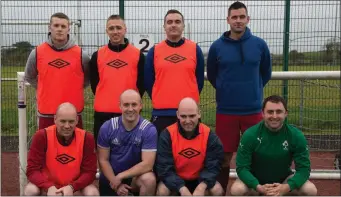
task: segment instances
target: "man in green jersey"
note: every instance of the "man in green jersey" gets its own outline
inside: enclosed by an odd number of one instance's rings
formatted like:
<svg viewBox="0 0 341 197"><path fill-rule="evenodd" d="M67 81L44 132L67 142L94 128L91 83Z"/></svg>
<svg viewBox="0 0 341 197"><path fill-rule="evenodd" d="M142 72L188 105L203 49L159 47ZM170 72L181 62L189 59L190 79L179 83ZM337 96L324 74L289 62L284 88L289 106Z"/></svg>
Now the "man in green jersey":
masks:
<svg viewBox="0 0 341 197"><path fill-rule="evenodd" d="M314 196L318 193L314 184L308 180L310 175L311 168L310 163L308 146L305 137L301 131L285 122L285 119L288 113L287 109L287 105L284 99L278 95L273 95L264 100L262 108L263 121L254 126L249 128L243 135L237 151L236 163L238 179L232 184L230 194L239 196L246 195L269 195L273 196L284 195L305 195ZM293 160L295 164L295 174L291 170L291 166Z"/></svg>

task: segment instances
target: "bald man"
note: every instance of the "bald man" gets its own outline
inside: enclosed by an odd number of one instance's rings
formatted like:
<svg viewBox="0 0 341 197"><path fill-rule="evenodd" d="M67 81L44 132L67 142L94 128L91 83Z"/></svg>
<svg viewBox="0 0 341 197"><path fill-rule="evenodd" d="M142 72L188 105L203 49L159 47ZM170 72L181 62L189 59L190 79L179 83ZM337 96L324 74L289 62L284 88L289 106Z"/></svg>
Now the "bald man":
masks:
<svg viewBox="0 0 341 197"><path fill-rule="evenodd" d="M59 105L54 119L54 125L40 130L35 133L28 155L27 175L29 182L26 186L23 194L27 196L48 195L59 195L70 196L68 195L98 196L99 192L96 187L92 184L95 179L97 168L96 164L95 143L94 138L92 134L76 127L78 122L77 111L75 106L70 103L64 103Z"/></svg>
<svg viewBox="0 0 341 197"><path fill-rule="evenodd" d="M191 98L183 98L179 104L177 114L177 122L167 127L165 131L160 134L158 145L157 160L156 167L158 176L160 179L157 189L157 195L174 195L178 194L183 195L200 195L198 196L210 195L219 196L223 194L223 189L220 184L216 179L220 171L224 156L222 143L212 130L204 124L199 122L201 116L199 108L196 102Z"/></svg>
<svg viewBox="0 0 341 197"><path fill-rule="evenodd" d="M157 131L154 125L139 115L142 108L142 103L140 95L137 91L130 89L123 92L120 97L120 102L119 106L123 114L119 117L112 118L104 123L100 129L97 144L99 163L101 169L101 173L99 181L100 196L125 196L136 191L141 195L146 195L150 196L155 195L156 179L152 169L155 161L157 144Z"/></svg>

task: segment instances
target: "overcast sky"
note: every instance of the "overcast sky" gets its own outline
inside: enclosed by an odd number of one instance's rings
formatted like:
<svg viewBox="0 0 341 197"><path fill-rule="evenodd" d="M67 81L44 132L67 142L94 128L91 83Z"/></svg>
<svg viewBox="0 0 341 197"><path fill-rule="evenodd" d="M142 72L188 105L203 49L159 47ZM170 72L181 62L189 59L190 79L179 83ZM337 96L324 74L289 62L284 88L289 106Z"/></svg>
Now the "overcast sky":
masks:
<svg viewBox="0 0 341 197"><path fill-rule="evenodd" d="M51 15L56 12L64 12L74 21L81 21L80 32L77 36L83 46L90 54L109 41L105 33L105 26L106 18L112 14L118 14L119 8L118 1L83 1L1 1L2 11L2 46L9 46L16 42L27 41L34 45L41 43L46 38L47 24ZM213 41L220 37L223 32L228 30L226 19L228 6L235 1L125 1L125 17L128 30L127 38L136 43L140 34L148 35L151 40L158 42L166 37L162 27L164 14L170 9L177 9L182 12L185 18L185 31L184 36L198 42L205 53ZM291 1L290 50L296 49L300 52L321 50L325 42L329 39L336 36L340 40L340 1ZM285 1L243 1L248 7L251 19L249 26L254 34L263 38L268 44L272 53L278 54L282 52L283 46ZM72 33L76 33L76 28L72 28Z"/></svg>

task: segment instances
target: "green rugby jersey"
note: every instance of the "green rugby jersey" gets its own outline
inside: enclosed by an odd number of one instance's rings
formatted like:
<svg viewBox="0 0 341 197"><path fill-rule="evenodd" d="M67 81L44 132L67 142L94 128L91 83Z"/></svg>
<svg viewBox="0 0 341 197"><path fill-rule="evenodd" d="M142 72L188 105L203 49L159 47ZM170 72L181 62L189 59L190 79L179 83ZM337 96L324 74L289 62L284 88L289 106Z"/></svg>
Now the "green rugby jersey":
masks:
<svg viewBox="0 0 341 197"><path fill-rule="evenodd" d="M309 151L305 137L300 130L286 123L283 126L279 131L275 132L268 130L263 121L248 129L243 135L238 148L236 160L237 170L238 177L250 188L256 189L257 184L276 183L282 183L288 176L292 174L291 167L292 162L294 161L296 171L294 176L287 181L291 190L299 188L307 181L310 175L310 166Z"/></svg>

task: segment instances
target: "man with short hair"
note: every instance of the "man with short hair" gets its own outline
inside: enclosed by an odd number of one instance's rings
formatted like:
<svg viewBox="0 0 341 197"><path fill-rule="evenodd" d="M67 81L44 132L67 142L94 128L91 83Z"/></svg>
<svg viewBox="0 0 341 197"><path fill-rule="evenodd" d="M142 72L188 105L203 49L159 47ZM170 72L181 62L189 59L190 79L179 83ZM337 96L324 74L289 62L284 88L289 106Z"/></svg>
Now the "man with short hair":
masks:
<svg viewBox="0 0 341 197"><path fill-rule="evenodd" d="M97 160L95 152L95 142L92 134L76 127L78 120L76 107L70 103L62 103L58 108L54 119L55 125L40 130L35 133L28 155L27 170L26 174L29 181L24 190L25 196L50 195L60 195L69 196L75 195L98 196L99 193L96 187L92 184L96 177L96 164Z"/></svg>
<svg viewBox="0 0 341 197"><path fill-rule="evenodd" d="M255 194L260 195L282 196L283 195L303 195L314 196L318 193L315 185L308 180L310 175L311 167L307 142L303 133L295 127L284 121L288 114L286 101L281 96L273 95L264 100L262 109L263 121L250 128L243 134L238 150L236 160L237 172L239 179L236 180L231 187L231 194L238 196ZM291 167L293 160L295 164L295 173L292 172Z"/></svg>
<svg viewBox="0 0 341 197"><path fill-rule="evenodd" d="M225 159L221 174L218 179L220 181L225 189L229 179L230 163L233 153L237 151L241 133L242 133L248 128L258 123L262 119L261 110L261 106L263 98L263 87L267 84L271 77L271 58L268 46L264 40L258 37L253 35L247 25L250 19L247 8L243 3L238 1L233 3L228 9L227 23L230 25L230 31L224 32L222 36L212 44L209 50L207 61L207 77L209 81L216 90L216 101L217 105L216 116L216 132L224 145Z"/></svg>
<svg viewBox="0 0 341 197"><path fill-rule="evenodd" d="M183 15L177 10L169 10L164 17L164 25L163 25L166 35L166 40L162 41L150 49L147 55L145 67L145 88L152 101L153 108L152 115L152 122L155 126L157 128L158 134L168 126L176 122L177 120L176 114L177 106L181 99L186 97L190 97L199 102L200 93L204 84L204 57L201 49L197 44L192 41L182 37L185 25Z"/></svg>
<svg viewBox="0 0 341 197"><path fill-rule="evenodd" d="M82 122L81 113L84 107L84 89L89 85L88 68L89 56L81 49L69 35L70 29L70 20L68 16L63 13L55 13L50 18L48 38L45 42L36 47L30 54L27 61L25 71L25 80L31 84L36 90L37 103L39 122L39 129L43 129L54 124L54 118L53 118L57 108L61 103L68 102L72 103L76 108L79 120L77 127L82 128Z"/></svg>
<svg viewBox="0 0 341 197"><path fill-rule="evenodd" d="M167 127L165 131L160 134L157 156L157 172L160 179L157 190L157 195L161 196L180 193L181 196L190 195L197 196L209 195L218 196L223 195L223 189L216 178L220 171L224 156L223 147L219 139L210 128L199 121L201 116L198 105L194 99L188 97L181 100L177 112L178 122Z"/></svg>
<svg viewBox="0 0 341 197"><path fill-rule="evenodd" d="M125 196L133 192L139 192L139 195L147 195L151 196L155 194L156 183L156 179L152 170L155 160L157 144L157 132L153 124L139 115L142 108L142 103L140 95L136 90L128 89L121 94L120 99L120 108L123 114L119 117L112 118L104 123L100 129L97 146L98 146L98 152L99 164L101 169L101 173L99 181L99 188L101 196L111 196L116 195Z"/></svg>
<svg viewBox="0 0 341 197"><path fill-rule="evenodd" d="M109 38L109 43L93 53L92 57L89 64L90 70L90 78L91 88L94 95L94 128L93 130L96 142L99 130L103 123L111 118L120 116L122 112L119 106L119 98L122 92L128 89L133 89L139 92L141 97L144 95L144 84L143 77L145 58L143 53L138 49L129 43L128 39L125 37L127 30L124 20L118 15L112 15L108 17L106 24L106 32Z"/></svg>

